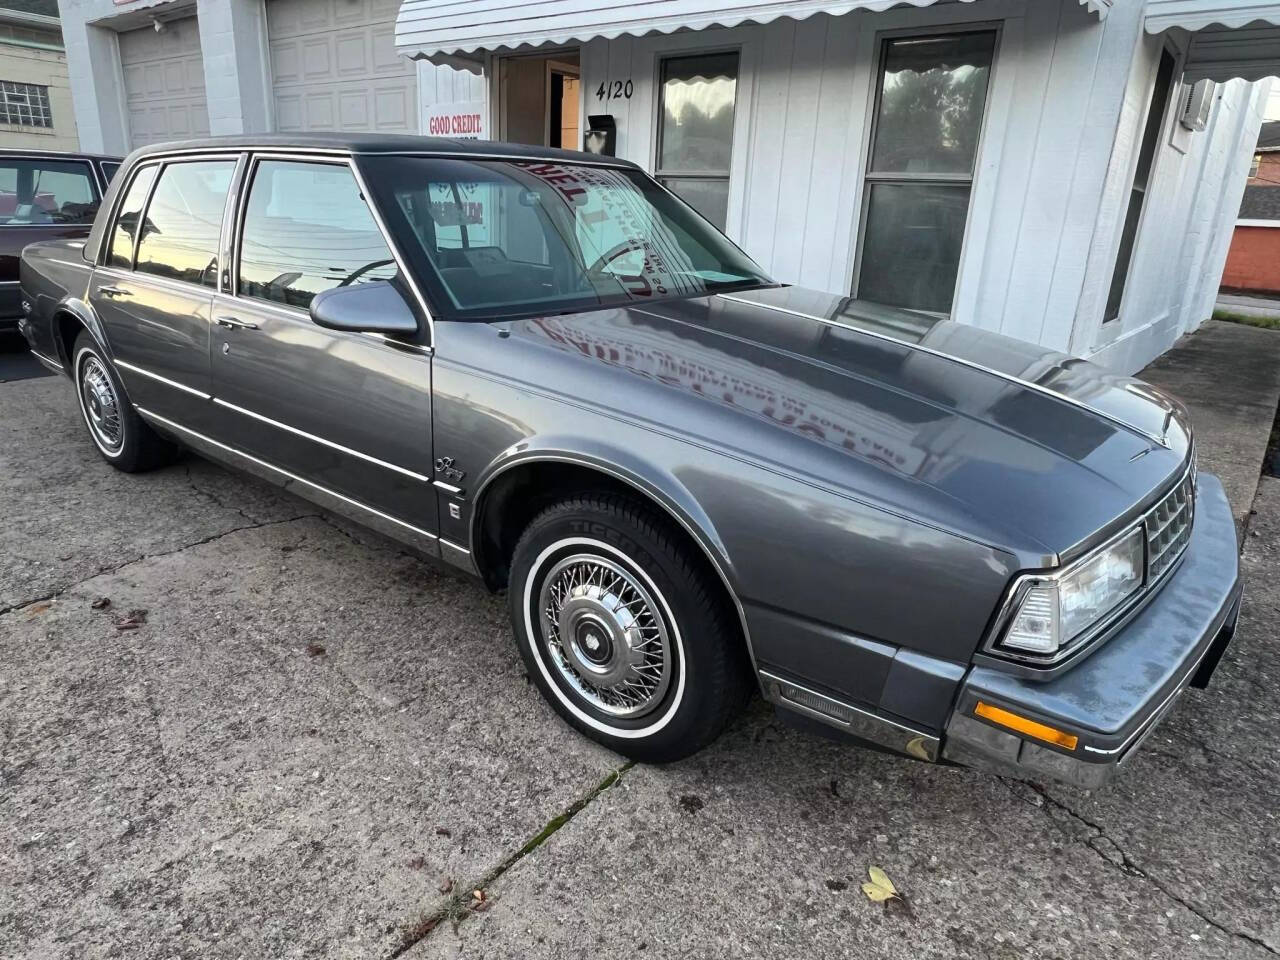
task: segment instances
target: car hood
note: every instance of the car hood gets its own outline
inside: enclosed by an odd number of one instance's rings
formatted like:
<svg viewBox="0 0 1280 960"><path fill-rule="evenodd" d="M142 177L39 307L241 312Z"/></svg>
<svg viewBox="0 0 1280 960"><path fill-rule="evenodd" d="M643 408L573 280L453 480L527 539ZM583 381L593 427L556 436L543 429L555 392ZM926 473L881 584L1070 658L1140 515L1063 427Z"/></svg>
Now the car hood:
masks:
<svg viewBox="0 0 1280 960"><path fill-rule="evenodd" d="M617 377L569 377L554 387L566 393L598 392L601 381L610 384L605 394L574 398L651 421L655 426L769 465L777 471L1013 552L1063 559L1150 503L1182 469L1192 440L1183 406L1141 381L1112 374L1093 364L967 325L792 287L784 287L513 322L510 333L570 354L583 362L610 367Z"/></svg>

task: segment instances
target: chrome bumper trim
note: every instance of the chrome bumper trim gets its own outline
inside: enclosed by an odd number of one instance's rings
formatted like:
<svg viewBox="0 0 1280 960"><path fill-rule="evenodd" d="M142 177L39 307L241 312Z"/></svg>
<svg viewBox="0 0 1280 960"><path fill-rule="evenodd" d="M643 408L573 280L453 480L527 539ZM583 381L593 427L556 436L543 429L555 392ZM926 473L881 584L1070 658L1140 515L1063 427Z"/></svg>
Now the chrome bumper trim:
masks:
<svg viewBox="0 0 1280 960"><path fill-rule="evenodd" d="M804 685L762 669L758 671L767 698L778 704L862 739L918 759L934 762L938 759L940 742L938 737L811 689Z"/></svg>

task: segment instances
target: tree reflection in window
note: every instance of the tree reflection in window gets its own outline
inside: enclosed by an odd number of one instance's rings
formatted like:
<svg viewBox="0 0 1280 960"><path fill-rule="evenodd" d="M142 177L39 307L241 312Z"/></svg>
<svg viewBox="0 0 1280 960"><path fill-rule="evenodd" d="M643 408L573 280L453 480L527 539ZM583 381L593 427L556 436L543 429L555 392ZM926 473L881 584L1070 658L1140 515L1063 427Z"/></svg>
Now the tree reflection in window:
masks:
<svg viewBox="0 0 1280 960"><path fill-rule="evenodd" d="M951 311L996 40L995 31L886 39L882 50L871 155L868 165L857 295L864 300L944 314Z"/></svg>

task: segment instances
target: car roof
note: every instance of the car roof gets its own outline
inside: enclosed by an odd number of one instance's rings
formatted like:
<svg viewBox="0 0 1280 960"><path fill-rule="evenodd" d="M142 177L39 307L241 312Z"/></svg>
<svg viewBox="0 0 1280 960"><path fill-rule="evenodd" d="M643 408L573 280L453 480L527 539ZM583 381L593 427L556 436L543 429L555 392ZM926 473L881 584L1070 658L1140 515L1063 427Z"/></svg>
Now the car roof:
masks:
<svg viewBox="0 0 1280 960"><path fill-rule="evenodd" d="M118 163L122 162L122 157L74 151L0 148L0 157L15 157L51 159L91 160Z"/></svg>
<svg viewBox="0 0 1280 960"><path fill-rule="evenodd" d="M497 141L473 140L394 134L334 133L240 135L204 138L148 145L137 149L130 157L138 159L152 155L201 150L247 149L324 151L357 154L416 154L444 156L491 157L601 163L613 166L636 168L630 161L575 151Z"/></svg>

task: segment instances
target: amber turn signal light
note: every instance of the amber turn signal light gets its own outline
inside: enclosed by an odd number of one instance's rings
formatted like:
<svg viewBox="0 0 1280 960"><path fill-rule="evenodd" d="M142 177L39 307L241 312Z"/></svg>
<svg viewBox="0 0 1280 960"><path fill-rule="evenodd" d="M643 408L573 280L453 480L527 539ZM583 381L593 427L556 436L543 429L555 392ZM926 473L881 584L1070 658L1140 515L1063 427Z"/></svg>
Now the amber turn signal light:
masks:
<svg viewBox="0 0 1280 960"><path fill-rule="evenodd" d="M1078 737L1047 725L1016 714L996 706L979 701L974 709L975 715L1028 736L1072 750L1077 747Z"/></svg>

